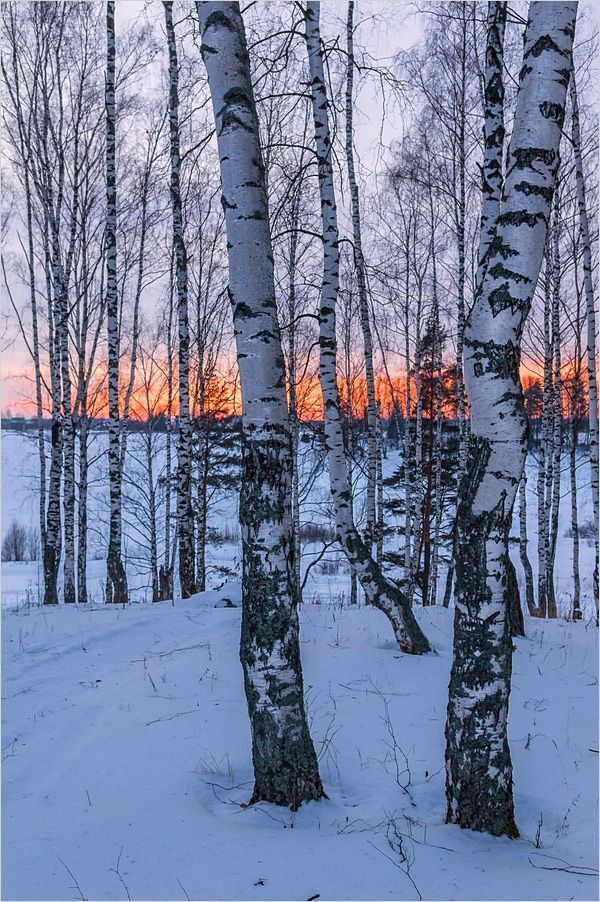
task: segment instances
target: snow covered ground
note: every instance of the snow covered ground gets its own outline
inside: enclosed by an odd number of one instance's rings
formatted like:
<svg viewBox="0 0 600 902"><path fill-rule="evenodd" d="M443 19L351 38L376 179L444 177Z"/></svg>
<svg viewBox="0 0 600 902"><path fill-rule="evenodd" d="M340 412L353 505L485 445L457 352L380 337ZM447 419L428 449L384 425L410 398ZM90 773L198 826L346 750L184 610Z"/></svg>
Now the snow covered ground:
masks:
<svg viewBox="0 0 600 902"><path fill-rule="evenodd" d="M437 652L417 659L397 653L384 617L373 608L304 604L301 610L302 648L307 704L328 800L306 805L296 814L265 804L244 808L252 789L250 738L238 652L240 610L213 606L239 597L238 585L183 602L46 609L34 605L3 609L3 673L2 898L7 899L199 900L348 899L556 900L597 898L597 820L597 630L589 623L527 621L527 638L517 640L509 728L514 767L519 840L497 839L445 825L443 748L453 614L439 607L417 612Z"/></svg>

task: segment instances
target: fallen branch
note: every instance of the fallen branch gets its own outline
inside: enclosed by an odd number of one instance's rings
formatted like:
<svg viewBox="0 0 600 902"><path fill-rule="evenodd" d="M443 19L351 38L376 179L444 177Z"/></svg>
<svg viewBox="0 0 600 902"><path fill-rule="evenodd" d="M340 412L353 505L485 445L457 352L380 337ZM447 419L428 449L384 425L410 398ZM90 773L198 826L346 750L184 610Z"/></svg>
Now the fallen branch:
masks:
<svg viewBox="0 0 600 902"><path fill-rule="evenodd" d="M539 864L535 864L529 856L529 861L532 866L537 869L541 869L557 871L562 871L571 874L593 877L598 877L599 873L597 869L573 865L562 859L552 856L539 853L539 857L547 858L551 860L562 862L562 866L558 866Z"/></svg>

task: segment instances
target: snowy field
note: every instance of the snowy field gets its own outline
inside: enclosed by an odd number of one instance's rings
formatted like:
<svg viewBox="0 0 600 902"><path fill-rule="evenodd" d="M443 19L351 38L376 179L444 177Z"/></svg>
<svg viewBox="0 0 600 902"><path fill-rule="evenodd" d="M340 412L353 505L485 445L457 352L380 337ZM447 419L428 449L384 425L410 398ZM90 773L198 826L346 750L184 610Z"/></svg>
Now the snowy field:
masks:
<svg viewBox="0 0 600 902"><path fill-rule="evenodd" d="M26 527L38 525L38 457L35 436L2 430L1 434L2 466L2 537L14 518ZM97 602L103 601L107 534L108 482L105 470L104 436L96 434L92 439L88 509L90 535L87 568L90 597ZM137 546L139 508L133 507L129 498L135 488L137 460L134 436L130 437L124 507L125 559L131 598L137 602L150 599L150 579L146 563L148 551ZM559 611L567 617L572 606L572 543L570 537L570 496L568 458L565 453L562 464L562 488L555 573L555 585ZM350 584L349 571L341 550L331 549L321 563L310 569L304 593L304 600L335 604L349 598ZM18 606L33 600L40 600L43 581L40 561L29 563L2 563L1 582L2 605ZM241 549L238 544L225 543L207 546L208 588L217 588L227 579L241 574ZM302 512L303 523L331 524L328 477L323 471L313 482ZM209 526L239 534L236 492L216 491L209 510ZM530 455L527 464L527 488L529 555L534 574L537 580L537 504L536 487L537 465L535 455ZM590 480L589 458L581 453L577 466L579 525L591 527L593 520ZM592 540L580 539L581 605L588 617L593 611L592 580L594 552ZM384 478L394 472L401 461L400 451L391 450L384 461ZM511 549L524 603L523 573L517 543L512 542ZM320 546L304 545L303 550L303 571L320 551ZM439 572L438 593L440 602L443 595L446 573L443 564ZM164 460L159 452L156 473L157 490ZM400 547L401 539L397 536L388 542L386 550ZM511 536L518 537L518 512L516 508ZM363 498L359 490L356 509L360 519ZM59 575L59 587L62 583L62 566Z"/></svg>
<svg viewBox="0 0 600 902"><path fill-rule="evenodd" d="M238 585L183 602L80 609L6 608L3 617L3 899L28 900L67 899L228 900L323 899L582 900L597 899L597 781L597 630L588 623L527 621L527 638L517 640L509 728L514 766L519 840L497 839L444 825L444 730L452 628L452 613L440 608L417 612L437 653L415 658L398 654L383 616L374 609L305 604L301 608L302 650L308 711L328 800L306 805L296 814L265 804L244 808L252 789L250 738L238 652L240 610L213 606L225 595L237 601Z"/></svg>
<svg viewBox="0 0 600 902"><path fill-rule="evenodd" d="M526 620L527 638L517 640L509 724L520 840L494 839L444 824L444 731L451 652L452 612L439 607L416 612L436 652L418 659L398 654L385 618L373 608L348 606L349 574L339 552L328 553L329 566L311 570L301 606L302 654L309 719L329 800L309 804L295 814L265 804L244 808L252 789L251 745L238 648L241 610L222 607L226 597L239 605L240 589L236 582L186 601L146 604L148 577L129 537L127 564L133 603L123 609L100 604L105 574L105 500L101 492L103 457L95 463L89 503L91 526L88 576L93 605L46 609L39 605L40 563L2 563L3 834L2 895L4 899L172 900L367 899L538 900L597 899L598 696L597 631L591 621L592 547L581 541L584 622ZM25 526L37 525L36 448L31 437L2 432L2 533L15 517ZM568 475L565 471L555 580L559 607L567 615L571 602ZM224 567L239 571L239 546L231 543L209 546L210 586L222 586ZM223 494L215 497L210 521L220 529L236 527L237 498ZM316 480L306 507L310 522L327 522L327 483L324 475ZM530 457L528 487L530 558L536 568L535 460ZM579 472L581 524L591 520L588 463L582 456ZM397 451L385 461L388 473L399 464ZM522 576L517 545L510 546L520 580Z"/></svg>

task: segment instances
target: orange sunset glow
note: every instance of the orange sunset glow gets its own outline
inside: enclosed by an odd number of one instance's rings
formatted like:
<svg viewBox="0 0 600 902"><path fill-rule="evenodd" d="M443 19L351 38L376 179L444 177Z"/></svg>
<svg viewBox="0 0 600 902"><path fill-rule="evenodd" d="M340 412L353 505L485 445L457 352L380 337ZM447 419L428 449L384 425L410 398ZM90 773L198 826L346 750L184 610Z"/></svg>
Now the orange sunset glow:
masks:
<svg viewBox="0 0 600 902"><path fill-rule="evenodd" d="M129 402L129 417L139 421L166 414L170 405L173 417L178 415L177 373L173 373L173 396L169 405L167 361L153 359L150 364L142 358L139 362ZM205 415L218 419L241 413L241 391L235 366L229 366L205 381L203 405ZM31 417L36 415L35 392L32 375L22 368L14 369L4 366L2 407L3 413ZM376 393L382 416L387 419L395 406L404 413L406 405L406 374L402 372L376 374ZM322 420L322 400L316 365L296 387L298 416L302 421ZM349 391L345 380L340 378L338 384L342 408L357 418L363 417L366 409L366 385L363 373L358 373L351 383ZM95 418L106 418L108 413L106 373L98 367L90 386L88 402L88 415ZM523 360L520 371L523 388L543 381L543 363L529 357ZM193 369L190 374L190 407L193 417L197 418L201 411L201 392L196 373ZM124 413L129 375L124 366L120 384L121 414ZM455 403L451 397L444 400L444 414L451 419L456 416ZM44 416L52 414L49 394L43 391ZM568 382L572 377L571 367L563 368L563 381ZM411 393L413 404L415 398L414 377L411 373ZM568 396L563 397L564 413L568 414ZM585 392L586 374L581 373L581 384ZM444 375L445 383L452 379L450 369Z"/></svg>

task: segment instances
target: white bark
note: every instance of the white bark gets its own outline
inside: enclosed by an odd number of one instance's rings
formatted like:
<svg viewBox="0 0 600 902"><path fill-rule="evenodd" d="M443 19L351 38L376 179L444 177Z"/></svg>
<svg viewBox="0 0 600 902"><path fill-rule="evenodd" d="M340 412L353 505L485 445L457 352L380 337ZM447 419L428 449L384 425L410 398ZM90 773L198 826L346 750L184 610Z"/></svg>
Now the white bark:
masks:
<svg viewBox="0 0 600 902"><path fill-rule="evenodd" d="M240 652L252 731L255 786L252 801L264 800L297 808L303 801L323 797L316 757L305 716L299 642L298 599L292 528L291 484L292 476L290 431L285 386L285 371L276 306L273 261L264 170L245 33L238 3L198 2L197 7L202 37L202 54L207 70L216 127L229 255L229 290L232 307L242 394L243 465L240 511L243 552L243 610Z"/></svg>
<svg viewBox="0 0 600 902"><path fill-rule="evenodd" d="M516 837L512 792L512 767L507 736L507 722L511 672L511 612L515 603L516 583L507 548L513 506L525 463L527 426L519 379L520 339L538 279L550 217L572 53L577 4L573 2L531 2L525 34L523 60L502 199L480 291L465 329L465 375L471 415L472 442L468 472L461 486L457 527L456 552L457 590L453 660L446 731L446 787L448 820L461 826Z"/></svg>

